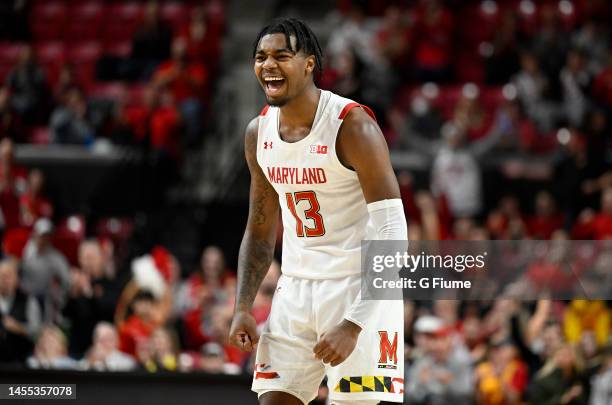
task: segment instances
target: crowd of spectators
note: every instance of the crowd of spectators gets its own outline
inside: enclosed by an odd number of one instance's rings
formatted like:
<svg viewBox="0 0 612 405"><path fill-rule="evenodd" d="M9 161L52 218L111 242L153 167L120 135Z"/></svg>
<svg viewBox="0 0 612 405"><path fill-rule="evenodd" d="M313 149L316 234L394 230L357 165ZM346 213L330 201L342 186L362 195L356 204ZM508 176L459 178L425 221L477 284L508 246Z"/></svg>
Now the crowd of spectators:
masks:
<svg viewBox="0 0 612 405"><path fill-rule="evenodd" d="M323 86L374 108L392 151L414 152L430 161L428 180L423 181L411 170L397 173L412 240L484 241L489 240L604 240L612 238L612 154L610 86L612 39L609 25L610 5L604 1L459 1L428 0L412 2L342 1L330 20L334 22L327 45L327 70L319 80ZM513 299L462 301L406 301L406 369L405 402L411 404L607 404L612 397L609 385L611 348L610 309L608 301L552 300L526 301L529 289L522 285ZM569 261L566 249L552 250L546 258L526 268L529 282L551 290ZM572 263L573 269L592 270L605 277L595 283L609 283L610 255L606 253L588 265Z"/></svg>
<svg viewBox="0 0 612 405"><path fill-rule="evenodd" d="M9 138L18 143L66 144L91 146L101 141L110 141L116 144L141 146L177 159L180 155L180 147L197 144L203 134L214 78L217 73L224 19L223 3L213 1L163 2L154 0L133 3L92 1L31 1L9 1L0 12L1 24L7 32L0 32L0 136ZM23 13L27 16L25 27L14 26L11 21Z"/></svg>

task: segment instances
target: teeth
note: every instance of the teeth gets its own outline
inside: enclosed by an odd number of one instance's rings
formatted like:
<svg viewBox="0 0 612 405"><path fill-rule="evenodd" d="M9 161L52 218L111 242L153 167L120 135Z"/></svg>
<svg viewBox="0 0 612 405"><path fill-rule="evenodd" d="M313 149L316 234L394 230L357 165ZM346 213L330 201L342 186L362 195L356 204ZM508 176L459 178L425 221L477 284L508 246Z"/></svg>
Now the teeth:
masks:
<svg viewBox="0 0 612 405"><path fill-rule="evenodd" d="M268 82L275 81L280 81L284 80L283 78L279 77L267 77L263 79L265 80L264 81Z"/></svg>

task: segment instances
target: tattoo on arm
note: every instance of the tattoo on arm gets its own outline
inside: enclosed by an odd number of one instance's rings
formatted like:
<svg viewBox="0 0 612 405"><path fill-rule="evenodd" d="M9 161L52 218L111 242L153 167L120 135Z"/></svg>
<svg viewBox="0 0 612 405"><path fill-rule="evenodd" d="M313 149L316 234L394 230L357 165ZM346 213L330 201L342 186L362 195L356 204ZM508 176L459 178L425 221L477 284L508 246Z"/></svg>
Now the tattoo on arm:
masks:
<svg viewBox="0 0 612 405"><path fill-rule="evenodd" d="M252 121L247 130L245 141L245 154L251 175L251 185L249 215L246 232L241 244L238 261L238 281L236 295L236 311L250 311L260 285L268 270L273 258L276 230L279 208L277 194L258 165L256 156L257 142L257 130L256 121Z"/></svg>
<svg viewBox="0 0 612 405"><path fill-rule="evenodd" d="M237 298L236 309L240 311L250 311L252 305L258 290L267 272L272 261L274 248L273 244L266 240L255 239L247 233L245 236L241 245L238 262L239 271L238 275Z"/></svg>

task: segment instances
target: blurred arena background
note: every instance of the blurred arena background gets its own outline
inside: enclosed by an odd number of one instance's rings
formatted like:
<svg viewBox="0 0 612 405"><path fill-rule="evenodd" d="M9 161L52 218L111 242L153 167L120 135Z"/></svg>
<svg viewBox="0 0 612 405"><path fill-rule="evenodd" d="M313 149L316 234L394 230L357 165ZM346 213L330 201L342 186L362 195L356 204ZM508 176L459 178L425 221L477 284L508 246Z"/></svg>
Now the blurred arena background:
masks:
<svg viewBox="0 0 612 405"><path fill-rule="evenodd" d="M249 389L253 360L226 344L233 305L236 259L248 209L248 175L243 156L243 130L266 103L252 72L252 42L258 30L274 16L296 16L310 23L325 50L325 68L318 85L372 107L385 133L402 192L411 239L477 240L496 239L612 239L612 91L611 4L604 0L527 0L303 1L194 0L186 1L5 0L0 3L0 194L3 260L0 267L0 382L76 382L79 399L92 403L165 403L169 400L219 404L256 403ZM596 300L518 302L406 301L407 374L406 404L612 404L612 355L609 303ZM280 269L275 263L256 301L255 315L261 323L266 319ZM612 273L612 255L608 251L594 263L604 273ZM554 273L560 263L543 261L536 270ZM432 367L452 381L446 385L430 375ZM327 393L322 387L318 403L324 403Z"/></svg>

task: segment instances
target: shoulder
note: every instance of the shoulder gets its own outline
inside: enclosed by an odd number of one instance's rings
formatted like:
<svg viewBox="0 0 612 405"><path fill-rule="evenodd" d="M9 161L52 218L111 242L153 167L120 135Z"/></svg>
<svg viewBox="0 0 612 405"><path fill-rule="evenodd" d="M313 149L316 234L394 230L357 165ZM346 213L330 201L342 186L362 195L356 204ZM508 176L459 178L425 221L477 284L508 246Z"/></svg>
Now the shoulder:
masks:
<svg viewBox="0 0 612 405"><path fill-rule="evenodd" d="M348 168L354 168L358 166L362 166L373 159L388 154L388 150L386 141L378 125L372 116L364 108L368 108L358 105L349 110L344 117L338 133L336 148L339 160Z"/></svg>
<svg viewBox="0 0 612 405"><path fill-rule="evenodd" d="M245 146L247 149L256 147L257 142L260 116L256 116L250 120L246 127L244 136L245 138Z"/></svg>
<svg viewBox="0 0 612 405"><path fill-rule="evenodd" d="M257 141L258 134L260 121L266 116L270 107L269 105L265 105L259 114L250 120L250 121L247 125L245 132L245 144L248 146L256 145Z"/></svg>
<svg viewBox="0 0 612 405"><path fill-rule="evenodd" d="M380 129L371 112L372 111L365 110L368 108L355 103L347 105L348 108L347 112L343 111L339 117L343 120L340 130L340 134L346 134L352 137L368 136L372 134L382 134Z"/></svg>
<svg viewBox="0 0 612 405"><path fill-rule="evenodd" d="M343 121L339 130L338 137L338 147L344 150L351 150L368 149L372 147L386 142L380 128L370 112L366 111L364 107L358 105L350 109L343 118Z"/></svg>

